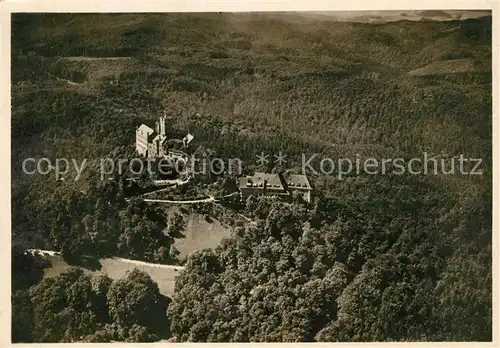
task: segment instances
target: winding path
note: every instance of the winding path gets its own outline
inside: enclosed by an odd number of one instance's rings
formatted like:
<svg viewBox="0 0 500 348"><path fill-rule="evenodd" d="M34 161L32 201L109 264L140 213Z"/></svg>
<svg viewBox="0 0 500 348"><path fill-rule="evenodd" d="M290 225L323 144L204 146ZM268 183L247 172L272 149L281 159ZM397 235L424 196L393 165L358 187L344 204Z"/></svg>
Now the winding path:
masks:
<svg viewBox="0 0 500 348"><path fill-rule="evenodd" d="M257 222L251 219L240 213L237 214L237 215L243 218L249 223L255 225L257 225Z"/></svg>
<svg viewBox="0 0 500 348"><path fill-rule="evenodd" d="M107 61L118 60L127 60L132 59L132 57L126 56L121 57L121 56L106 57L102 57L82 56L65 56L63 57L59 57L59 60L64 59L62 60L79 61L104 61L109 60Z"/></svg>
<svg viewBox="0 0 500 348"><path fill-rule="evenodd" d="M170 265L151 263L137 260L125 259L126 258L113 257L113 259L122 261L123 262L131 263L137 265L141 265L150 267L168 269L179 270L183 270L185 267L182 266ZM48 250L34 249L27 249L27 252L32 253L39 252L40 254L44 254L52 256L59 255L61 254L58 252Z"/></svg>
<svg viewBox="0 0 500 348"><path fill-rule="evenodd" d="M212 197L207 197L209 198L194 200L187 200L183 201L173 200L151 199L143 199L143 201L148 202L162 203L181 204L192 204L199 203L214 202L216 198Z"/></svg>
<svg viewBox="0 0 500 348"><path fill-rule="evenodd" d="M155 186L174 185L181 186L186 184L190 182L190 178L189 178L185 180L176 179L174 180L154 180L153 183ZM156 192L160 192L158 191L153 191ZM169 186L167 189L170 188ZM161 190L166 190L164 189L163 189Z"/></svg>
<svg viewBox="0 0 500 348"><path fill-rule="evenodd" d="M137 265L141 265L151 267L167 269L180 270L182 270L186 267L181 266L171 265L160 264L152 263L141 261L128 259L116 257L114 257L114 259L129 263L131 263Z"/></svg>

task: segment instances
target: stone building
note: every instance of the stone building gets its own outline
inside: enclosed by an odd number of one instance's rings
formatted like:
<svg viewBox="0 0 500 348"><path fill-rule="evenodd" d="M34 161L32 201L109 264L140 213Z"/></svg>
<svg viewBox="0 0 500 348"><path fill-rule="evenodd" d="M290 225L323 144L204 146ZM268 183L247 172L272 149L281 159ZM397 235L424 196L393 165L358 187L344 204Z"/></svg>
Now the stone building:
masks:
<svg viewBox="0 0 500 348"><path fill-rule="evenodd" d="M183 147L187 147L194 137L190 134L186 135L183 140L172 139L168 139L166 135L167 119L166 115L162 115L156 123L155 130L144 124L139 126L136 131L136 150L139 155L151 159L155 159L169 157L179 157L179 158L187 156L183 151L169 151L170 146L169 142L179 142Z"/></svg>
<svg viewBox="0 0 500 348"><path fill-rule="evenodd" d="M311 194L312 188L309 183L307 176L298 174L286 174L280 173L276 174L257 172L252 176L247 176L239 179L239 188L242 199L244 199L250 195L261 195L273 197L289 197L295 192L300 193L306 202L311 202Z"/></svg>

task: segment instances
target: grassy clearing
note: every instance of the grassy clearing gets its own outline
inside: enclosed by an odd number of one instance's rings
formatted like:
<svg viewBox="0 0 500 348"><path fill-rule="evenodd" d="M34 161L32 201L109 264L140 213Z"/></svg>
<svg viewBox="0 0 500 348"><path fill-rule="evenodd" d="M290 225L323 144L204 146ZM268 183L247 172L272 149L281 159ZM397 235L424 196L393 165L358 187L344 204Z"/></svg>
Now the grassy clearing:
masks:
<svg viewBox="0 0 500 348"><path fill-rule="evenodd" d="M225 237L229 237L231 233L230 229L224 226L218 221L212 218L208 222L206 217L200 214L193 213L189 215L186 220L186 228L184 231L184 238L180 238L176 239L174 246L178 249L180 253L179 257L181 260L186 258L191 252L205 248L215 248L221 241Z"/></svg>
<svg viewBox="0 0 500 348"><path fill-rule="evenodd" d="M116 280L125 277L127 273L136 268L150 275L153 280L158 283L158 286L161 294L170 297L173 295L175 283L175 278L181 271L173 269L166 269L155 267L155 265L134 264L118 259L109 258L100 260L100 263L102 267L99 271L93 271L86 269L83 270L89 274L107 274L111 279ZM44 276L47 277L54 277L67 271L71 266L64 261L61 256L46 256L51 263L52 266L45 269Z"/></svg>

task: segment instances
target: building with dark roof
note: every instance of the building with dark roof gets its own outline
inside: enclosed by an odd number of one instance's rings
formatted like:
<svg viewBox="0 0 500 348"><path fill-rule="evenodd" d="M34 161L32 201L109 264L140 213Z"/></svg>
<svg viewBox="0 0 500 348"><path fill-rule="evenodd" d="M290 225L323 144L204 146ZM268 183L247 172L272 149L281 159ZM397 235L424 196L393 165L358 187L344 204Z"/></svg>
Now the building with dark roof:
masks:
<svg viewBox="0 0 500 348"><path fill-rule="evenodd" d="M247 176L239 179L239 189L243 200L250 195L261 195L275 197L282 197L291 196L293 192L299 192L302 196L306 202L311 202L311 194L312 188L309 183L307 176L298 174L286 174L280 173L276 174L257 172L252 176Z"/></svg>

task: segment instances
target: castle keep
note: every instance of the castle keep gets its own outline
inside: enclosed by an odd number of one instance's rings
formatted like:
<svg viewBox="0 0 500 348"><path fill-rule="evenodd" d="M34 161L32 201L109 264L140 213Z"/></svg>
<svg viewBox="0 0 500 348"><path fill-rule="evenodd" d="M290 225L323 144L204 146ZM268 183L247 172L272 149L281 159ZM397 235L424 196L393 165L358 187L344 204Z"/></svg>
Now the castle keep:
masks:
<svg viewBox="0 0 500 348"><path fill-rule="evenodd" d="M136 131L136 150L139 155L151 159L171 157L183 157L187 156L184 152L176 150L170 149L169 150L171 143L182 143L182 147L187 147L194 137L190 134L187 134L182 140L174 139L168 139L166 135L166 126L167 118L165 115L159 117L159 119L156 123L155 130L144 124L139 126Z"/></svg>

